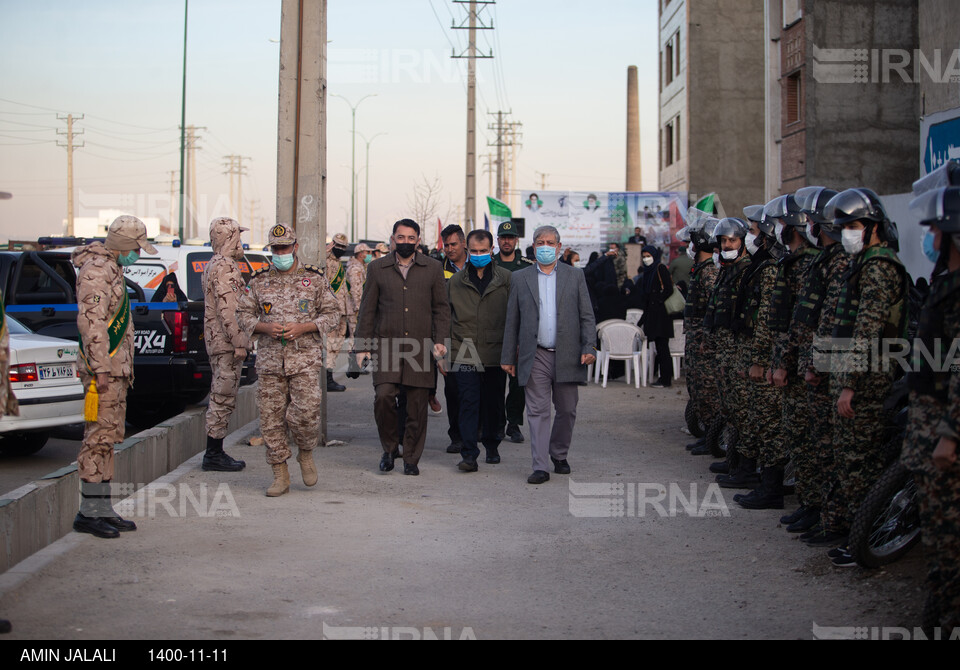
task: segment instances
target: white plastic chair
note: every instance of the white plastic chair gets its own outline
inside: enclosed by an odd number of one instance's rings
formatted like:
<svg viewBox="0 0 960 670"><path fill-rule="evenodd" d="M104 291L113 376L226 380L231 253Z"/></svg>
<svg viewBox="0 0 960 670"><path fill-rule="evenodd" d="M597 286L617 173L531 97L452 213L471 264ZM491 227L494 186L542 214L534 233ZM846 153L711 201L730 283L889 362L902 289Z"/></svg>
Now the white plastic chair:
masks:
<svg viewBox="0 0 960 670"><path fill-rule="evenodd" d="M681 362L685 356L685 335L683 332L683 320L673 320L673 326L674 334L668 343L673 369L673 379L676 380L680 378ZM656 371L656 365L652 364L648 366L648 378L651 384L655 381ZM648 355L651 361L656 358L655 344L652 340L648 342Z"/></svg>
<svg viewBox="0 0 960 670"><path fill-rule="evenodd" d="M636 326L625 322L607 325L602 332L601 337L603 388L607 387L610 360L623 360L626 364L626 383L630 385L631 373L631 363L634 371L636 388L640 389L642 384L646 386L648 359L644 336L642 330Z"/></svg>
<svg viewBox="0 0 960 670"><path fill-rule="evenodd" d="M627 322L635 325L638 324L643 315L644 310L640 309L628 309L626 315L626 320Z"/></svg>
<svg viewBox="0 0 960 670"><path fill-rule="evenodd" d="M611 324L626 323L621 320L616 319L604 321L597 325L598 339L598 343L599 345L596 358L598 363L588 366L588 380L592 378L594 379L594 383L599 383L599 376L602 363L602 342L600 341L600 337L604 329Z"/></svg>

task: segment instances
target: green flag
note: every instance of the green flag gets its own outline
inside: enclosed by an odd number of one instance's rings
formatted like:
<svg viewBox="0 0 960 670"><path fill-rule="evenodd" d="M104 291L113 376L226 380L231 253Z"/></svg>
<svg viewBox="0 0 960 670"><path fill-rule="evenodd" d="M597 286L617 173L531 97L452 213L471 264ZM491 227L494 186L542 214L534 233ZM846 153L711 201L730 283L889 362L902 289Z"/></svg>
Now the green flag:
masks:
<svg viewBox="0 0 960 670"><path fill-rule="evenodd" d="M491 224L495 231L501 223L507 222L512 219L512 213L509 207L504 203L493 198L487 198Z"/></svg>
<svg viewBox="0 0 960 670"><path fill-rule="evenodd" d="M711 215L716 215L715 207L716 193L712 193L699 200L694 208L706 212Z"/></svg>

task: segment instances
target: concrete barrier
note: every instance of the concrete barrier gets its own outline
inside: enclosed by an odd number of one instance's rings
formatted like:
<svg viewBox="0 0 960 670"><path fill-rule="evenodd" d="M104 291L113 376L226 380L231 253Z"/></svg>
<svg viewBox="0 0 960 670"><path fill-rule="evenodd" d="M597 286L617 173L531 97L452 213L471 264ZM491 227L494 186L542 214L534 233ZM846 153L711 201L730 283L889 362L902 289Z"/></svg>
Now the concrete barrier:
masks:
<svg viewBox="0 0 960 670"><path fill-rule="evenodd" d="M0 500L0 531L3 543L0 547L0 574L73 530L72 524L79 507L79 479L76 465L72 464L8 494ZM132 485L126 494L130 495L150 482L172 471L185 461L205 449L205 408L195 408L130 437L116 447L114 484ZM258 418L255 384L240 389L237 400L237 407L230 421L229 430L234 431Z"/></svg>

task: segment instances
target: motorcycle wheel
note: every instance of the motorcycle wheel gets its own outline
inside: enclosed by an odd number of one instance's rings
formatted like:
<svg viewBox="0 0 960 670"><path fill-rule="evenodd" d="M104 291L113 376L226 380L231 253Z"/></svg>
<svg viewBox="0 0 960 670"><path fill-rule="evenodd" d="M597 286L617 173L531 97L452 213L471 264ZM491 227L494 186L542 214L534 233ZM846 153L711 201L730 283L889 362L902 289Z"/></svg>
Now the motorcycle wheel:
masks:
<svg viewBox="0 0 960 670"><path fill-rule="evenodd" d="M849 537L849 550L859 565L869 568L877 568L894 562L907 553L920 539L920 529L918 492L913 476L898 460L889 467L871 489L861 506L854 520Z"/></svg>

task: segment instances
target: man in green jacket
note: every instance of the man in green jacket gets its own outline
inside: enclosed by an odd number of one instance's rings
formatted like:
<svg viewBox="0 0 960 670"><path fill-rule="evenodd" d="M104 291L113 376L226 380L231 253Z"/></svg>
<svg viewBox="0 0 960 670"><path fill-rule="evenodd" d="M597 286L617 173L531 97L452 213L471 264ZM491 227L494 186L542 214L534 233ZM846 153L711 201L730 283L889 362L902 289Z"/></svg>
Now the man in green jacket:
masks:
<svg viewBox="0 0 960 670"><path fill-rule="evenodd" d="M464 270L452 276L447 284L451 315L450 370L444 374L455 376L459 397L459 424L462 441L460 472L478 472L479 440L486 450L486 464L500 464L498 431L504 414L504 397L505 373L500 366L502 345L510 287L511 272L493 263L493 237L487 230L475 230L467 236L468 262Z"/></svg>

